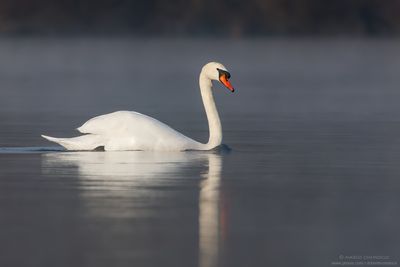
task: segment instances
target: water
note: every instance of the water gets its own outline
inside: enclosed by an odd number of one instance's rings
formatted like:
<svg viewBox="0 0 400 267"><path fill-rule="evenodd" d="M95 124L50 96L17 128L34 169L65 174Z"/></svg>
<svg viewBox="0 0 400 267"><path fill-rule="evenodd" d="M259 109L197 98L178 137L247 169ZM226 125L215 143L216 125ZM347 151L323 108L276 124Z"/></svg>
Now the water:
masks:
<svg viewBox="0 0 400 267"><path fill-rule="evenodd" d="M400 184L400 94L399 90L400 48L398 40L334 39L199 40L70 38L63 39L3 38L0 43L0 206L0 266L327 266L351 256L385 256L387 262L399 262ZM75 136L74 129L93 116L117 110L134 110L156 117L197 140L206 141L208 133L197 84L198 74L202 65L211 59L223 62L232 73L232 82L238 91L232 94L217 84L214 89L224 129L224 142L232 149L207 152L166 153L130 152L64 152L38 135Z"/></svg>

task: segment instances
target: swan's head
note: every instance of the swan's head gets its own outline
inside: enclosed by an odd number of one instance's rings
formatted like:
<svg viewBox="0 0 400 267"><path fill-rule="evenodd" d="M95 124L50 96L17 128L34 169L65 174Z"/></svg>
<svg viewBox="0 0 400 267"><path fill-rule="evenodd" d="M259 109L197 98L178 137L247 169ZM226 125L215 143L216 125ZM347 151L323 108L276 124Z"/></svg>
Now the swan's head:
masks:
<svg viewBox="0 0 400 267"><path fill-rule="evenodd" d="M220 82L227 88L232 92L234 92L234 89L229 80L231 76L230 74L225 67L225 66L220 63L216 62L211 62L207 64L203 67L202 71L206 76L208 78L211 80L215 80Z"/></svg>

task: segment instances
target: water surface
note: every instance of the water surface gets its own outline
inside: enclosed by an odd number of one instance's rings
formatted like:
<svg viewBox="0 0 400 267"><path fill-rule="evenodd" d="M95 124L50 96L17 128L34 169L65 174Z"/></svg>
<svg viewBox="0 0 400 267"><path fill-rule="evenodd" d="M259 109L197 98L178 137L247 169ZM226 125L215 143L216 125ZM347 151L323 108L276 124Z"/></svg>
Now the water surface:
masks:
<svg viewBox="0 0 400 267"><path fill-rule="evenodd" d="M330 266L342 255L388 256L391 261L399 261L400 185L400 94L399 90L400 46L397 40L296 39L252 40L173 40L117 38L23 39L2 39L0 43L0 216L0 266ZM59 136L75 136L74 129L93 116L117 110L134 110L156 117L195 139L206 142L208 133L197 84L198 74L202 65L211 60L221 61L229 68L237 91L233 94L217 84L214 90L224 129L224 142L232 149L206 152L162 153L136 152L65 152L40 138L40 134Z"/></svg>

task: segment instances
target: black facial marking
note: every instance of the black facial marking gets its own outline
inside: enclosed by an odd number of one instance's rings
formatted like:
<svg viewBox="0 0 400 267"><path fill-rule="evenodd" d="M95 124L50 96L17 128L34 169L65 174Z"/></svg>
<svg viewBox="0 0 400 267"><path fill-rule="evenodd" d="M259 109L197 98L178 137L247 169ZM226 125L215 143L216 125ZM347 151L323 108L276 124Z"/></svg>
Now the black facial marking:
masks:
<svg viewBox="0 0 400 267"><path fill-rule="evenodd" d="M224 75L229 79L231 77L230 73L224 70L222 70L218 68L217 69L219 73L219 77L222 77L220 76Z"/></svg>

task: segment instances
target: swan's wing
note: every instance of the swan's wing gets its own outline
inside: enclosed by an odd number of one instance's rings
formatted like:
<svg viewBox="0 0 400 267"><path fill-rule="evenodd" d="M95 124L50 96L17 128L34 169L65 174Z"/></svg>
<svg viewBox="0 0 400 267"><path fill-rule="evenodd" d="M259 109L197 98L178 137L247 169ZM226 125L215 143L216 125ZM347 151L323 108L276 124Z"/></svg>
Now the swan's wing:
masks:
<svg viewBox="0 0 400 267"><path fill-rule="evenodd" d="M129 144L129 147L136 147L145 150L162 147L166 150L179 148L186 149L197 148L199 143L191 139L176 131L167 125L155 119L140 113L129 111L118 111L116 112L99 116L91 119L77 129L82 133L100 135L109 140L105 149L116 150Z"/></svg>
<svg viewBox="0 0 400 267"><path fill-rule="evenodd" d="M131 111L119 111L107 114L98 116L91 119L84 123L81 127L77 128L79 132L87 134L91 134L112 135L120 133L124 133L132 129L130 128L137 128L146 124L157 124L157 122L162 125L162 123L157 120L143 114ZM170 127L168 126L164 124L165 126Z"/></svg>

